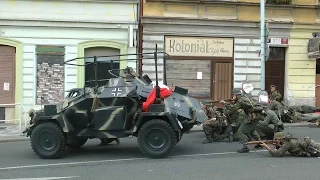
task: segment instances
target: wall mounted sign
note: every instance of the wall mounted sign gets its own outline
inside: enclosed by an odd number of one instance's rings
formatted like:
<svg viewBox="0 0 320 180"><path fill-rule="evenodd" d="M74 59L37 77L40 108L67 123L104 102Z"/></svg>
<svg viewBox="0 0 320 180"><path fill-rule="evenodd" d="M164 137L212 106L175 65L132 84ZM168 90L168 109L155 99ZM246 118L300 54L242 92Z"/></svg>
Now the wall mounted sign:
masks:
<svg viewBox="0 0 320 180"><path fill-rule="evenodd" d="M172 56L183 56L206 57L233 57L234 38L219 38L197 37L190 37L170 36L166 36L165 39L165 52Z"/></svg>

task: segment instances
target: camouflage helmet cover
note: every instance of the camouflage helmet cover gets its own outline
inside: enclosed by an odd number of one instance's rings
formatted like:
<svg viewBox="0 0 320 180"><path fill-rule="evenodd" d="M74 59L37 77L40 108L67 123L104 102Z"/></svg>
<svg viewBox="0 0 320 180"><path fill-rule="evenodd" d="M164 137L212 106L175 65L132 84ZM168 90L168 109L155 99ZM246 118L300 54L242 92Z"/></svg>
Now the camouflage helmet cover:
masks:
<svg viewBox="0 0 320 180"><path fill-rule="evenodd" d="M242 93L240 89L233 89L232 91L232 95L241 95Z"/></svg>
<svg viewBox="0 0 320 180"><path fill-rule="evenodd" d="M277 139L282 139L286 138L286 134L283 132L278 132L274 134L274 137L275 141Z"/></svg>

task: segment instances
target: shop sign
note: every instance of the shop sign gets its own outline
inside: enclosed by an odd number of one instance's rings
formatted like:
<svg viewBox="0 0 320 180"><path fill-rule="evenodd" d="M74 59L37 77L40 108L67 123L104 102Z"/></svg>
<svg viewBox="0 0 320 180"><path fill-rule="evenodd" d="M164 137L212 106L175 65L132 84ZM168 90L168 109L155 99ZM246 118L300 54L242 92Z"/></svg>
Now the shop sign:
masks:
<svg viewBox="0 0 320 180"><path fill-rule="evenodd" d="M288 38L269 38L267 42L268 43L274 45L288 45Z"/></svg>
<svg viewBox="0 0 320 180"><path fill-rule="evenodd" d="M218 38L198 37L194 37L166 36L165 39L165 52L172 56L183 56L206 57L233 57L233 50L234 42L233 38Z"/></svg>
<svg viewBox="0 0 320 180"><path fill-rule="evenodd" d="M316 38L309 39L308 46L308 57L311 58L319 58L320 56L320 38L316 37Z"/></svg>

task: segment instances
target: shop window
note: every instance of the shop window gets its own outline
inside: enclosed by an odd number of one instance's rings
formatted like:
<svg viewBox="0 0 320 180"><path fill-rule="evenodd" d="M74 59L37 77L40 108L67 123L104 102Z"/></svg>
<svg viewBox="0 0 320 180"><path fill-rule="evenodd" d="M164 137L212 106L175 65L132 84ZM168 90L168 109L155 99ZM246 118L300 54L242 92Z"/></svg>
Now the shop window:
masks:
<svg viewBox="0 0 320 180"><path fill-rule="evenodd" d="M285 48L281 47L270 47L270 51L269 55L268 60L277 60L284 61L285 59Z"/></svg>
<svg viewBox="0 0 320 180"><path fill-rule="evenodd" d="M41 97L43 97L42 104L53 104L57 103L62 100L63 100L64 96L64 64L65 48L60 46L46 46L42 45L36 47L37 71L36 80L37 78L37 82L36 103L37 105L41 104Z"/></svg>

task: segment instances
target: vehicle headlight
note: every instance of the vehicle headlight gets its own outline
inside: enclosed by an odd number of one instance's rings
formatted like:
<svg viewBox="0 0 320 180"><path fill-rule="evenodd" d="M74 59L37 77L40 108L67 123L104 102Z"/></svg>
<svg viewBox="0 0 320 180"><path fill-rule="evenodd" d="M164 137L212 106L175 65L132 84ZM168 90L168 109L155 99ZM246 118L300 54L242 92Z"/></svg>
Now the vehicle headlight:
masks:
<svg viewBox="0 0 320 180"><path fill-rule="evenodd" d="M28 112L30 118L31 117L32 118L35 114L35 110L31 108Z"/></svg>

